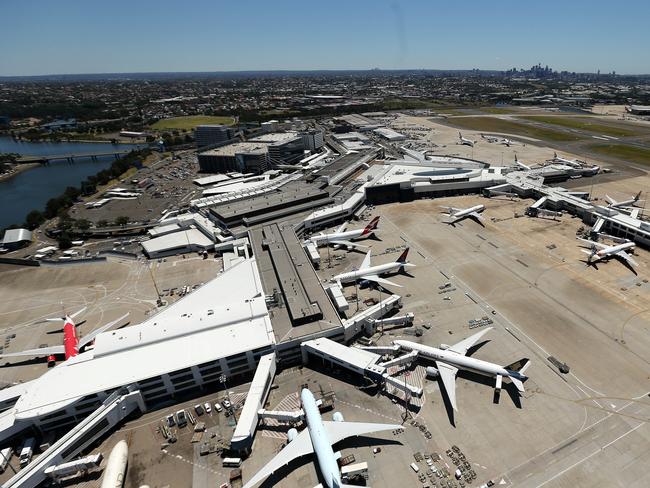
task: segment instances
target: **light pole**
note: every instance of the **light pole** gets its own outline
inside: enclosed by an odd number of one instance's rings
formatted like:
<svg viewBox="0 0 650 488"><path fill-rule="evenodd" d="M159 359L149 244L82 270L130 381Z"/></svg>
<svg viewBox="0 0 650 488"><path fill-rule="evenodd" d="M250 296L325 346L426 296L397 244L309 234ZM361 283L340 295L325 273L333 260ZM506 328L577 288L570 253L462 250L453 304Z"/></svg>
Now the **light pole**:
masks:
<svg viewBox="0 0 650 488"><path fill-rule="evenodd" d="M225 374L221 374L219 378L219 382L223 384L226 391L226 397L229 403L233 413L233 417L235 421L235 423L237 422L235 406L231 402L226 382L227 382L227 377Z"/></svg>

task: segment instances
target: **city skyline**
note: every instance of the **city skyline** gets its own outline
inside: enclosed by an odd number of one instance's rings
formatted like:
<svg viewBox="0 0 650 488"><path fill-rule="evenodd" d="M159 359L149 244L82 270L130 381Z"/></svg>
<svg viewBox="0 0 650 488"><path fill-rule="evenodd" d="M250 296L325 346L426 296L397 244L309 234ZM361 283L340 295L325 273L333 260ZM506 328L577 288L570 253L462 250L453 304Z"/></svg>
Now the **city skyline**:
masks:
<svg viewBox="0 0 650 488"><path fill-rule="evenodd" d="M539 63L560 71L650 74L650 61L638 57L639 48L650 43L650 35L642 24L650 9L646 2L627 2L633 17L602 2L547 2L542 10L535 7L507 2L498 6L478 4L462 9L451 3L341 2L329 3L327 8L311 11L302 3L291 1L279 5L256 2L239 5L199 0L190 9L179 11L176 4L167 1L128 3L123 0L91 6L75 0L54 3L8 1L3 8L5 18L11 20L0 35L0 41L5 47L0 58L0 76L31 76L65 74L188 72L358 70L378 68L384 70L425 69L458 70L468 69L499 70L526 68Z"/></svg>

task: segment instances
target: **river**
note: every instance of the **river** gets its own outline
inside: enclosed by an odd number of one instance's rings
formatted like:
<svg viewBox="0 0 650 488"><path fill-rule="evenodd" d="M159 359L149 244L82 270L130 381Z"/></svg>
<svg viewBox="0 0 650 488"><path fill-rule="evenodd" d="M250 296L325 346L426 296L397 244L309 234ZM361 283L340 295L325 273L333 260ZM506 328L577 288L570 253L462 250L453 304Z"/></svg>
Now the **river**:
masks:
<svg viewBox="0 0 650 488"><path fill-rule="evenodd" d="M33 209L44 210L46 202L53 197L59 196L69 186L79 186L82 181L104 169L109 167L114 160L114 156L106 156L94 161L89 158L79 159L72 164L65 161L56 161L47 165L41 165L24 171L6 180L0 182L0 229L13 224L22 224L27 214ZM138 147L138 145L70 142L25 142L15 141L10 137L0 137L0 153L18 153L22 155L51 155L98 152Z"/></svg>

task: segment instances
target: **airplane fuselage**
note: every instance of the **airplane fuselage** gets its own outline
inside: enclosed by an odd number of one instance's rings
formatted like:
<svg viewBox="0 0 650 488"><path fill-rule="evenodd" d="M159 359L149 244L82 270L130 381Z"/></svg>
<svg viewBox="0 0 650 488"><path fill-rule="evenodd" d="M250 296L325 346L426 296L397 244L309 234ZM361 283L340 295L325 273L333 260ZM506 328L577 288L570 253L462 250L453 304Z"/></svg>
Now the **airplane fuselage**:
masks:
<svg viewBox="0 0 650 488"><path fill-rule="evenodd" d="M366 276L371 275L379 275L387 273L399 271L403 267L413 266L412 264L408 263L393 262L380 265L372 266L367 268L344 273L338 275L333 278L336 281L344 283L351 282L362 279Z"/></svg>
<svg viewBox="0 0 650 488"><path fill-rule="evenodd" d="M480 204L475 206L462 210L452 215L452 217L457 219L460 218L464 217L470 214L475 212L480 213L484 211L485 210L485 206Z"/></svg>
<svg viewBox="0 0 650 488"><path fill-rule="evenodd" d="M341 240L352 240L361 237L364 232L364 229L355 229L357 230L352 230L338 233L324 234L313 236L309 239L314 245L318 246L322 246L327 244L331 242L335 242ZM367 233L366 236L370 236L372 232Z"/></svg>
<svg viewBox="0 0 650 488"><path fill-rule="evenodd" d="M498 376L507 377L512 377L523 380L525 377L517 372L508 370L500 365L482 360L466 356L449 350L441 349L416 343L409 341L397 340L393 342L405 350L416 351L423 357L455 366L459 369L469 371L486 376L494 377Z"/></svg>
<svg viewBox="0 0 650 488"><path fill-rule="evenodd" d="M328 488L333 488L341 485L340 473L333 450L332 446L325 430L320 413L313 395L306 387L301 393L302 406L304 413L312 445L317 458L320 471Z"/></svg>
<svg viewBox="0 0 650 488"><path fill-rule="evenodd" d="M598 257L603 258L609 256L614 255L619 252L634 248L635 244L632 242L628 242L617 245L608 247L600 250L595 253Z"/></svg>
<svg viewBox="0 0 650 488"><path fill-rule="evenodd" d="M79 351L79 346L78 348L79 341L77 336L77 332L76 327L74 323L70 317L66 317L65 322L63 327L64 339L65 360L78 355Z"/></svg>

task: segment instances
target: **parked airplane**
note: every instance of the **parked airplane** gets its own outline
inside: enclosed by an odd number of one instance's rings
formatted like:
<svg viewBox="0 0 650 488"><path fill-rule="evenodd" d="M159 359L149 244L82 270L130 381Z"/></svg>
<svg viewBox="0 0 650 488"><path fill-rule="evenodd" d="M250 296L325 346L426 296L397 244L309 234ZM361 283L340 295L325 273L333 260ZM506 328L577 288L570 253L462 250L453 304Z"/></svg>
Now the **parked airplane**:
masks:
<svg viewBox="0 0 650 488"><path fill-rule="evenodd" d="M47 321L54 322L63 321L63 345L45 347L17 352L4 353L0 355L1 358L28 356L29 357L38 357L47 356L48 365L53 366L57 359L57 356L63 356L65 360L77 356L80 351L91 343L99 333L103 332L109 329L125 319L130 314L128 313L115 320L96 329L89 334L80 338L77 335L76 326L73 319L84 311L85 307L79 311L73 314L58 318L46 319Z"/></svg>
<svg viewBox="0 0 650 488"><path fill-rule="evenodd" d="M509 147L513 144L514 144L514 141L511 140L506 138L504 138L500 140L499 143L505 145Z"/></svg>
<svg viewBox="0 0 650 488"><path fill-rule="evenodd" d="M345 231L346 224L341 225L335 232L328 234L323 233L310 237L308 240L317 246L323 246L331 244L336 248L342 247L353 248L368 247L352 242L354 239L363 239L368 238L374 234L378 225L380 217L376 216L365 228Z"/></svg>
<svg viewBox="0 0 650 488"><path fill-rule="evenodd" d="M524 358L505 367L482 360L466 356L468 350L477 343L480 338L492 328L487 328L467 338L452 346L444 348L437 348L403 340L394 340L394 344L407 351L416 351L418 355L436 362L437 370L431 367L428 371L431 375L431 370L440 377L452 407L457 411L455 388L455 381L458 370L465 370L496 378L495 389L500 392L503 377L509 378L519 391L523 394L524 390L523 382L528 378L524 374L530 363L529 358Z"/></svg>
<svg viewBox="0 0 650 488"><path fill-rule="evenodd" d="M463 145L467 145L473 147L475 143L476 142L466 138L465 139L462 135L460 131L459 134L459 144Z"/></svg>
<svg viewBox="0 0 650 488"><path fill-rule="evenodd" d="M529 166L519 161L516 154L515 155L515 164L525 170L529 170L529 172L532 168Z"/></svg>
<svg viewBox="0 0 650 488"><path fill-rule="evenodd" d="M481 136L482 138L487 140L490 143L494 143L499 141L499 139L498 137L489 135L481 134Z"/></svg>
<svg viewBox="0 0 650 488"><path fill-rule="evenodd" d="M634 249L636 243L628 241L611 246L601 243L585 239L578 239L589 246L590 250L583 249L582 252L589 255L587 262L588 265L603 259L608 259L612 257L616 257L621 259L632 266L638 266L638 263L625 251Z"/></svg>
<svg viewBox="0 0 650 488"><path fill-rule="evenodd" d="M381 274L393 272L400 272L407 267L414 267L415 265L407 262L407 256L410 248L406 248L395 262L387 263L375 266L371 266L370 261L371 251L368 251L359 269L349 272L343 273L333 277L332 280L339 283L353 282L357 280L374 282L381 285L402 286L380 277Z"/></svg>
<svg viewBox="0 0 650 488"><path fill-rule="evenodd" d="M556 152L554 152L554 156L553 160L559 162L566 164L570 166L578 168L582 167L582 163L580 161L576 160L571 160L564 158L558 156Z"/></svg>
<svg viewBox="0 0 650 488"><path fill-rule="evenodd" d="M644 202L644 200L640 200L641 192L640 190L633 198L621 201L617 201L608 195L605 195L605 199L608 203L608 207L615 208L620 208L624 207L633 206L638 203Z"/></svg>
<svg viewBox="0 0 650 488"><path fill-rule="evenodd" d="M332 446L347 438L387 430L401 429L401 425L391 424L352 422L346 422L340 412L336 412L333 416L333 421L323 421L313 395L309 389L305 388L301 392L302 407L305 414L307 427L299 433L293 428L289 430L289 443L267 464L259 471L245 484L243 488L252 488L278 470L297 458L314 453L318 462L318 467L325 483L328 488L344 488L352 485L343 484L337 461L341 456L340 452L334 452Z"/></svg>
<svg viewBox="0 0 650 488"><path fill-rule="evenodd" d="M485 210L485 206L481 204L465 209L463 209L452 207L441 207L449 217L453 219L452 221L446 221L445 224L453 225L458 222L466 218L471 218L477 221L481 226L483 219L479 214Z"/></svg>

